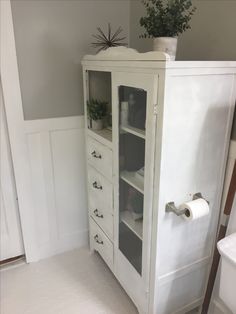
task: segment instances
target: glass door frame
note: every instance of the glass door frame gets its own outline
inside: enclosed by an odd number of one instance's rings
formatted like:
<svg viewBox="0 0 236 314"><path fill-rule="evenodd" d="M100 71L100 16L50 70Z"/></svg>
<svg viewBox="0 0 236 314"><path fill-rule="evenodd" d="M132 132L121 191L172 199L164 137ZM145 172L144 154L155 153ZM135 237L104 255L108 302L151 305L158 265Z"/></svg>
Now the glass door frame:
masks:
<svg viewBox="0 0 236 314"><path fill-rule="evenodd" d="M119 173L119 134L120 130L119 115L119 86L127 86L145 90L147 92L146 111L146 118L145 147L145 163L144 194L143 229L142 246L142 276L139 275L137 271L137 277L144 283L145 291L149 291L149 277L150 269L151 247L152 219L153 182L154 178L155 139L156 125L156 121L155 106L157 102L158 79L158 75L152 73L128 72L123 71L123 72L114 71L112 74L112 83L113 127L113 144L114 162L113 166L114 178L114 257L114 267L119 273L118 266L119 253L123 254L119 249ZM134 268L127 259L127 268L129 268L128 264L130 264L131 268Z"/></svg>

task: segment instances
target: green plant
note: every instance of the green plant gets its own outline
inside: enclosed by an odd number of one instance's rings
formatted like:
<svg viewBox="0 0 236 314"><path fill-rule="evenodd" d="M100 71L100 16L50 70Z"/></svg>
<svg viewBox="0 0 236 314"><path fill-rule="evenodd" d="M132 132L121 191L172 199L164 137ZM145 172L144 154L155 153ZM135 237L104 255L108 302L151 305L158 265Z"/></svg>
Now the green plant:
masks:
<svg viewBox="0 0 236 314"><path fill-rule="evenodd" d="M139 37L145 38L148 37L175 37L187 30L191 28L189 23L196 8L192 6L192 0L142 0L143 3L146 9L147 15L146 17L141 17L140 21L140 25L145 28L146 32Z"/></svg>
<svg viewBox="0 0 236 314"><path fill-rule="evenodd" d="M95 120L99 120L106 116L107 114L107 106L108 102L102 101L96 99L92 99L88 101L87 100L87 105L88 115L90 119Z"/></svg>

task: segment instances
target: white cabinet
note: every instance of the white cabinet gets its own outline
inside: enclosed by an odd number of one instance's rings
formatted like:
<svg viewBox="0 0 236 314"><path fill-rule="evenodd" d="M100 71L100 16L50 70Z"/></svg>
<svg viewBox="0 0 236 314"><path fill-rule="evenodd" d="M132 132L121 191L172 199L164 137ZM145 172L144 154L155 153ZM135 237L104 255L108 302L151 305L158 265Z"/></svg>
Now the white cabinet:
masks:
<svg viewBox="0 0 236 314"><path fill-rule="evenodd" d="M217 227L226 160L236 94L235 80L236 62L176 62L168 61L168 55L156 52L140 54L129 49L110 49L95 56L85 56L83 60L86 129L87 147L88 197L90 224L90 245L92 250L98 251L118 279L141 313L157 314L184 313L202 304L208 277ZM177 207L192 199L194 194L200 192L210 205L210 213L198 220L187 221L171 212L166 212L166 204L173 201ZM104 120L104 129L100 131L89 128L91 124L87 115L87 100L97 99L108 102L108 115L113 118Z"/></svg>

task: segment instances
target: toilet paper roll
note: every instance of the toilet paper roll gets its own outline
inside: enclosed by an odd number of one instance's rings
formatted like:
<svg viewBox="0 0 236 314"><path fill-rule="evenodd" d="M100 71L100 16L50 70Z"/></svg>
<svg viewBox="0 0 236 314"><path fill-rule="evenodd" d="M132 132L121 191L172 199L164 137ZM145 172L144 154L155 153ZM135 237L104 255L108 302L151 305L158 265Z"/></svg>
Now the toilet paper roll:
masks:
<svg viewBox="0 0 236 314"><path fill-rule="evenodd" d="M185 215L181 216L185 219L190 221L198 219L209 214L209 206L206 200L205 200L201 198L188 202L184 203L180 206L181 211L182 209L186 209Z"/></svg>

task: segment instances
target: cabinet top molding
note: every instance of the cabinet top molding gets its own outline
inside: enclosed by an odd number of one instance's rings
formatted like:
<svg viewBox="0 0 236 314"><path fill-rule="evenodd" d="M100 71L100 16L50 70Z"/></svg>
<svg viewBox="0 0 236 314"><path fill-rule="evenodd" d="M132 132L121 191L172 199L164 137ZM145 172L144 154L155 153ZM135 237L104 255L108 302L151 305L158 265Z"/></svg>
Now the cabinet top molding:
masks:
<svg viewBox="0 0 236 314"><path fill-rule="evenodd" d="M156 51L152 51L144 53L140 53L136 50L131 48L123 47L125 46L121 46L119 47L111 47L105 50L100 51L98 54L94 55L85 55L83 59L84 60L90 60L99 61L97 60L103 61L107 60L120 61L120 60L127 61L134 61L132 60L139 61L169 61L171 57L167 54L162 52Z"/></svg>
<svg viewBox="0 0 236 314"><path fill-rule="evenodd" d="M119 47L112 47L102 51L94 55L85 55L82 60L82 65L87 66L112 66L116 65L128 67L136 67L139 65L146 68L154 68L152 69L161 68L178 68L227 68L227 73L236 73L236 61L171 61L169 55L165 53L157 51L152 51L144 53L139 53L137 50L121 46ZM136 62L129 62L134 61Z"/></svg>

